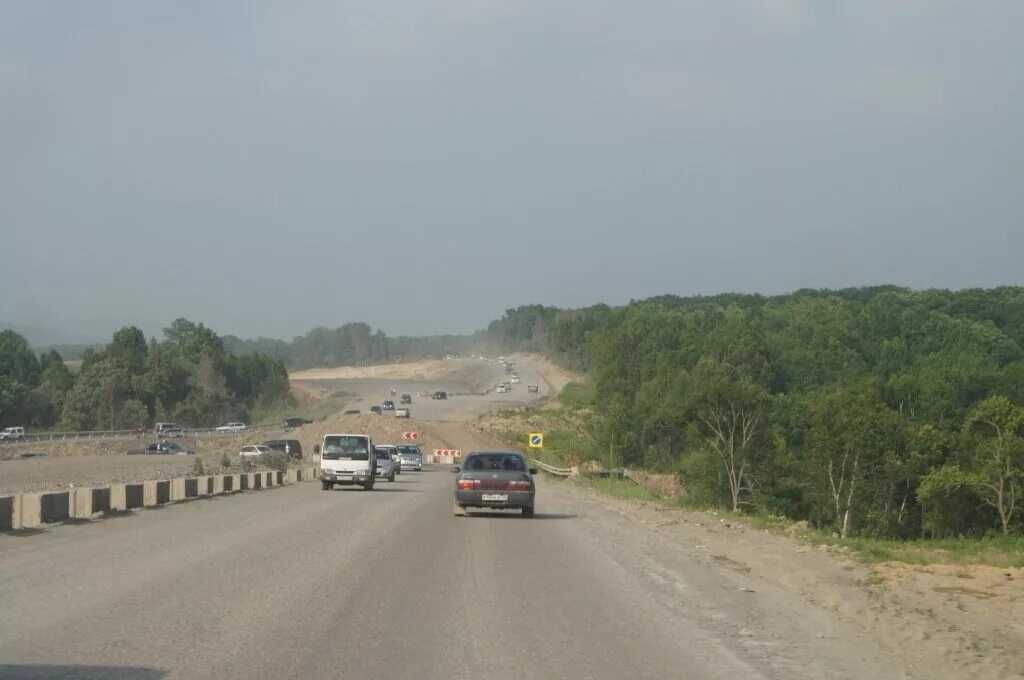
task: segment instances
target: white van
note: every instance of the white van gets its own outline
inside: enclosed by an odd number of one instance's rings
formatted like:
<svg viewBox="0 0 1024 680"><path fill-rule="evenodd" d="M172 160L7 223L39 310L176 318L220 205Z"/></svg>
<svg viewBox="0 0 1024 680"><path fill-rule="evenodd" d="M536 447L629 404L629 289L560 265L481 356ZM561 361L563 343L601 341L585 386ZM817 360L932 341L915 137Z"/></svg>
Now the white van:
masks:
<svg viewBox="0 0 1024 680"><path fill-rule="evenodd" d="M372 438L365 434L326 434L323 439L321 450L320 476L323 490L330 490L336 485L359 485L368 490L373 490L376 468L376 457Z"/></svg>

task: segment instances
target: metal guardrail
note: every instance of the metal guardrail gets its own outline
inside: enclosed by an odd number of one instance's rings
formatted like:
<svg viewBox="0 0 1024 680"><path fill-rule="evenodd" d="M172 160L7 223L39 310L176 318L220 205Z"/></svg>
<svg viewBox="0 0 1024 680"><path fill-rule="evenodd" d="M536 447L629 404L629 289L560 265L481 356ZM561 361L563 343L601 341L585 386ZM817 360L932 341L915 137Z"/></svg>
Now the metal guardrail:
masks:
<svg viewBox="0 0 1024 680"><path fill-rule="evenodd" d="M27 433L22 437L16 440L0 440L0 445L61 441L75 441L95 439L118 439L149 438L160 437L155 431L140 432L136 430L99 430L93 431L34 433ZM180 438L223 437L243 435L250 432L257 432L275 429L285 429L280 425L262 425L260 426L249 426L246 430L217 431L216 427L210 428L184 428Z"/></svg>
<svg viewBox="0 0 1024 680"><path fill-rule="evenodd" d="M534 459L533 462L536 467L543 471L556 476L567 477L572 475L573 471L571 468L561 468L549 465L538 460Z"/></svg>

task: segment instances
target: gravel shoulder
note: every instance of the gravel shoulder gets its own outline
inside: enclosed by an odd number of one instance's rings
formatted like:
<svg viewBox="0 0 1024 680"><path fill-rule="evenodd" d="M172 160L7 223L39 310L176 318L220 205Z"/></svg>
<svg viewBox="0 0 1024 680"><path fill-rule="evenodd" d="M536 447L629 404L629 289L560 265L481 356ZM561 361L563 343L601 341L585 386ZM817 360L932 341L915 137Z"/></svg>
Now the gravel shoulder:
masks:
<svg viewBox="0 0 1024 680"><path fill-rule="evenodd" d="M859 653L866 665L850 677L909 677L984 680L1024 679L1024 571L984 567L958 568L939 565L923 567L900 564L864 565L847 556L733 522L714 515L608 496L574 482L550 482L556 493L614 512L630 525L615 541L628 541L630 532L654 537L639 551L637 569L658 583L679 580L660 560L675 559L723 576L731 574L735 588L730 597L748 596L751 604L743 619L726 624L746 645L777 645L792 631L817 650L815 657L820 665L832 653L836 659L856 659ZM887 674L877 669L870 671L872 661L886 662L906 675ZM821 677L846 677L835 672L836 665L824 664ZM698 591L686 589L690 597Z"/></svg>

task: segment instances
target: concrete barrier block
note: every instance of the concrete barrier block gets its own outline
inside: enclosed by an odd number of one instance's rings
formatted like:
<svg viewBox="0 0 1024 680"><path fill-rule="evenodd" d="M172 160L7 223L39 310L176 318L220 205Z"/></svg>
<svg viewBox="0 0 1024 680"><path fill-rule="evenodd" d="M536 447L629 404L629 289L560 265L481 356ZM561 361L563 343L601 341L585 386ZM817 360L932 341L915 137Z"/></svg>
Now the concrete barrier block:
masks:
<svg viewBox="0 0 1024 680"><path fill-rule="evenodd" d="M15 506L19 499L14 495L8 495L4 496L0 496L0 531L7 531L15 529Z"/></svg>
<svg viewBox="0 0 1024 680"><path fill-rule="evenodd" d="M32 493L24 493L19 495L18 511L19 515L17 519L17 523L16 528L34 528L40 526L42 522L41 501L40 494Z"/></svg>
<svg viewBox="0 0 1024 680"><path fill-rule="evenodd" d="M127 497L125 484L112 484L109 488L109 506L108 511L115 512L122 512L127 510Z"/></svg>
<svg viewBox="0 0 1024 680"><path fill-rule="evenodd" d="M175 502L185 500L186 496L186 480L183 478L177 478L170 480L170 501Z"/></svg>
<svg viewBox="0 0 1024 680"><path fill-rule="evenodd" d="M241 490L241 476L237 474L233 474L224 476L224 490L228 493L232 493Z"/></svg>
<svg viewBox="0 0 1024 680"><path fill-rule="evenodd" d="M266 488L270 488L274 486L276 481L276 473L272 471L265 472L265 480L264 484Z"/></svg>
<svg viewBox="0 0 1024 680"><path fill-rule="evenodd" d="M265 473L260 472L256 473L251 473L251 482L250 489L258 490L263 488L264 474Z"/></svg>
<svg viewBox="0 0 1024 680"><path fill-rule="evenodd" d="M199 478L198 479L198 488L200 496L208 496L213 494L213 476L204 476Z"/></svg>
<svg viewBox="0 0 1024 680"><path fill-rule="evenodd" d="M272 473L274 480L275 485L282 485L284 482L284 477L285 473L282 471L276 471Z"/></svg>
<svg viewBox="0 0 1024 680"><path fill-rule="evenodd" d="M46 492L39 495L42 522L53 523L65 521L71 517L70 492L66 491L60 492Z"/></svg>
<svg viewBox="0 0 1024 680"><path fill-rule="evenodd" d="M146 493L145 488L146 484L143 482L138 483L133 483L125 484L125 501L126 509L135 509L145 507L145 497ZM155 503L155 488L154 486L153 497Z"/></svg>
<svg viewBox="0 0 1024 680"><path fill-rule="evenodd" d="M157 490L156 488L157 482L154 480L143 481L143 507L149 507L157 504Z"/></svg>
<svg viewBox="0 0 1024 680"><path fill-rule="evenodd" d="M286 474L285 483L293 483L298 481L298 470L294 469L289 469Z"/></svg>
<svg viewBox="0 0 1024 680"><path fill-rule="evenodd" d="M70 516L79 519L89 519L95 514L108 511L110 507L110 487L89 488L83 487L74 489L70 494Z"/></svg>
<svg viewBox="0 0 1024 680"><path fill-rule="evenodd" d="M225 492L225 475L215 475L210 478L211 482L211 495L219 495Z"/></svg>
<svg viewBox="0 0 1024 680"><path fill-rule="evenodd" d="M171 499L171 480L148 480L143 483L143 506L147 507L169 503Z"/></svg>
<svg viewBox="0 0 1024 680"><path fill-rule="evenodd" d="M254 473L244 473L239 476L240 485L238 489L243 491L252 489L254 485Z"/></svg>

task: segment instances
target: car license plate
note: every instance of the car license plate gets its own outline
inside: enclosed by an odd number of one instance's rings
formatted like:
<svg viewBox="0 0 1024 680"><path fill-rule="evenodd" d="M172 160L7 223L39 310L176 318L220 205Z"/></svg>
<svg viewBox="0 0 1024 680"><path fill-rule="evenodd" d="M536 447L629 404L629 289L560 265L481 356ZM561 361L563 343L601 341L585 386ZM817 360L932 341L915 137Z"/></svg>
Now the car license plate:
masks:
<svg viewBox="0 0 1024 680"><path fill-rule="evenodd" d="M508 502L508 494L482 494L482 501L495 501Z"/></svg>
<svg viewBox="0 0 1024 680"><path fill-rule="evenodd" d="M350 481L353 479L353 475L337 475L337 478L340 480Z"/></svg>

